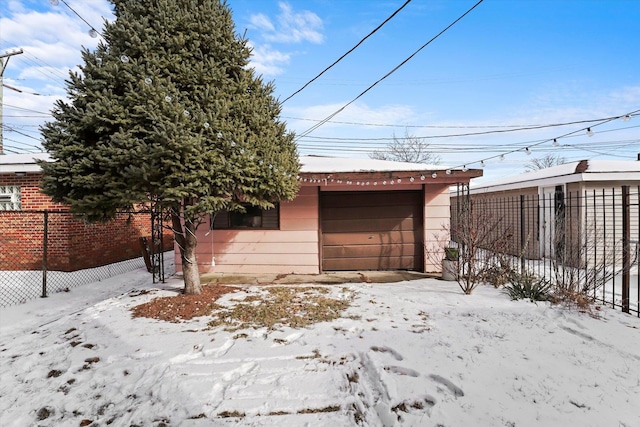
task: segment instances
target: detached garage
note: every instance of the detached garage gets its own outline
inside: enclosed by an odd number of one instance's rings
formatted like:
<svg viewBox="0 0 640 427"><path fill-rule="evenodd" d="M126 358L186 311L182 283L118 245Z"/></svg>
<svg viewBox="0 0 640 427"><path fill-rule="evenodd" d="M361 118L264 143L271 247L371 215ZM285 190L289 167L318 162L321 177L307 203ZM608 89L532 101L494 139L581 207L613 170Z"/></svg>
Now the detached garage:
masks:
<svg viewBox="0 0 640 427"><path fill-rule="evenodd" d="M454 170L439 166L377 160L310 156L301 158L300 188L297 197L289 202L283 202L270 211L251 207L244 213L219 212L211 216L208 227L204 225L198 229L197 255L200 272L235 273L318 274L326 271L349 270L411 270L423 272L441 271L439 263L433 264L424 255L424 248L435 243L450 220L449 189L451 185L468 184L471 179L482 175L482 169ZM176 268L180 269L180 257L176 251Z"/></svg>

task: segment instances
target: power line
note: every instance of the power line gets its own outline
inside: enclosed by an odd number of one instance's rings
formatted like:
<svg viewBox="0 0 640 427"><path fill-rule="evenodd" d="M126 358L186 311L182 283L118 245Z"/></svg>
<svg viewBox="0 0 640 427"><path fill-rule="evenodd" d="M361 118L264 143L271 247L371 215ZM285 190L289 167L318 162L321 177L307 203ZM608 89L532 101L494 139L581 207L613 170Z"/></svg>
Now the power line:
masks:
<svg viewBox="0 0 640 427"><path fill-rule="evenodd" d="M42 147L37 146L32 144L25 143L20 141L9 138L5 138L5 140L13 142L13 143L23 145L31 148L35 148L39 150L39 151L43 151ZM17 147L13 146L13 148L19 149L21 148Z"/></svg>
<svg viewBox="0 0 640 427"><path fill-rule="evenodd" d="M479 0L476 4L459 17L422 46L380 79L374 83L338 110L304 132L300 137L306 136L327 122L369 91L378 84L391 75L409 61L423 49L430 44L444 33L462 19L485 0Z"/></svg>
<svg viewBox="0 0 640 427"><path fill-rule="evenodd" d="M40 142L42 140L34 137L18 130L12 127L5 124L2 124L2 128L7 129L5 130L11 131L26 137Z"/></svg>
<svg viewBox="0 0 640 427"><path fill-rule="evenodd" d="M37 72L43 75L46 79L55 81L59 83L64 83L64 79L60 77L53 73L51 68L47 66L42 66L32 59L26 57L22 59L29 64L26 65L33 68Z"/></svg>
<svg viewBox="0 0 640 427"><path fill-rule="evenodd" d="M463 145L428 145L428 150L438 154L449 153L485 153L490 152L499 153L503 153L507 151L518 151L535 145L531 143L516 143L504 145L493 145L487 144L479 145L475 144ZM367 152L383 150L388 147L373 146L365 144L355 145L351 144L343 147L329 146L325 144L299 144L298 147L302 149L325 149L329 151L340 152L353 150ZM623 148L640 142L640 139L626 139L624 140L605 140L588 143L582 143L580 147L588 147L594 149L612 149ZM572 145L566 144L558 144L557 147L567 147ZM570 137L582 137L582 135L574 135ZM545 140L539 140L535 142L541 142Z"/></svg>
<svg viewBox="0 0 640 427"><path fill-rule="evenodd" d="M24 133L25 132L26 132L39 135L42 133L39 130L25 129L22 128L21 125L9 125L5 123L4 125L8 131L17 131L18 127L20 127Z"/></svg>
<svg viewBox="0 0 640 427"><path fill-rule="evenodd" d="M406 6L413 0L407 0L405 3L373 30L357 43L357 44L318 74L300 88L286 98L280 103L282 104L303 90L313 82L338 63L357 48L367 39L380 29Z"/></svg>
<svg viewBox="0 0 640 427"><path fill-rule="evenodd" d="M327 121L327 123L362 126L381 127L415 128L453 129L488 129L495 128L499 129L504 128L538 128L564 126L566 125L588 123L604 120L613 117L603 118L546 124L518 124L496 125L415 125L393 124L366 123L360 122L334 121ZM318 119L302 118L286 116L282 116L280 118L294 120L319 122L322 121Z"/></svg>
<svg viewBox="0 0 640 427"><path fill-rule="evenodd" d="M20 151L16 151L12 149L12 148L22 150L24 151L25 150L17 147L16 147L4 145L3 147L4 151L14 154L21 154L21 152ZM9 146L10 148L8 148Z"/></svg>
<svg viewBox="0 0 640 427"><path fill-rule="evenodd" d="M39 111L22 107L12 105L8 104L4 104L4 106L8 108L13 109L40 114L47 115L47 116L51 115L51 113Z"/></svg>
<svg viewBox="0 0 640 427"><path fill-rule="evenodd" d="M473 132L453 134L417 136L399 137L387 137L365 138L357 138L335 137L330 139L334 141L387 141L400 140L423 139L456 138L483 135L506 133L530 130L534 130L562 126L566 126L563 124L555 124L553 125L545 125L525 127L521 128L496 130L477 132ZM619 117L614 117L612 118L608 118L590 121L578 122L576 123L591 123L606 120L614 120ZM315 140L326 140L326 137L318 136L307 136L309 135L303 137L305 138ZM632 128L632 127L623 128L623 129Z"/></svg>
<svg viewBox="0 0 640 427"><path fill-rule="evenodd" d="M50 64L29 52L30 51L25 51L25 55L24 59L37 64L37 62L43 63L45 67L42 67L45 69L51 74L56 76L56 79L60 79L60 80L64 81L68 76L56 67Z"/></svg>
<svg viewBox="0 0 640 427"><path fill-rule="evenodd" d="M601 122L558 136L554 138L548 138L534 144L528 145L524 150L521 148L501 153L500 155L489 156L482 159L455 166L455 168L461 167L464 169L469 165L479 163L484 166L485 162L499 157L502 159L505 155L523 151L530 155L530 149L549 142L557 143L558 139L564 138L581 133L586 131L589 136L593 135L592 128L599 126L601 126L614 120L620 119L627 120L631 117L639 114L640 110L636 110L619 116L601 120Z"/></svg>

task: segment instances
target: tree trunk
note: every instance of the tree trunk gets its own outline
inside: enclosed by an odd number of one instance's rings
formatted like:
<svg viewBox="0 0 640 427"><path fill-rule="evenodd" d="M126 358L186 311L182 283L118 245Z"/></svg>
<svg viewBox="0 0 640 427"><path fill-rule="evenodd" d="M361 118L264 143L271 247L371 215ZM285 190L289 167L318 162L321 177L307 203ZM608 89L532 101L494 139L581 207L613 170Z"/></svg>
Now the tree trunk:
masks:
<svg viewBox="0 0 640 427"><path fill-rule="evenodd" d="M173 229L176 241L179 247L181 256L183 275L185 285L183 293L192 295L201 293L202 289L196 255L196 250L197 240L195 235L196 227L193 221L186 217L183 225L179 212L174 209L171 216Z"/></svg>

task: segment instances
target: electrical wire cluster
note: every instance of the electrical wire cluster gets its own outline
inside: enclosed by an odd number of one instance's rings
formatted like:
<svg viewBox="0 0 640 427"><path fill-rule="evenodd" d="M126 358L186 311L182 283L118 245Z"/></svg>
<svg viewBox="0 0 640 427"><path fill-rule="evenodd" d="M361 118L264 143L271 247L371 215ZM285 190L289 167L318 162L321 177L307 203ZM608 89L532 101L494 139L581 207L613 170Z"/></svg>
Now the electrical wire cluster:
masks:
<svg viewBox="0 0 640 427"><path fill-rule="evenodd" d="M346 104L322 120L282 116L283 119L315 122L312 126L296 135L296 140L299 149L308 152L332 154L368 154L375 150L383 149L392 142L413 139L428 140L429 149L435 153L456 155L477 153L485 156L475 160L454 166L463 169L476 165L483 167L489 162L498 159L502 161L511 154L518 153L531 154L534 150L538 152L553 151L560 149L587 151L594 154L621 157L618 153L626 148L638 146L640 140L619 138L604 141L599 139L587 142L571 143L571 139L581 137L585 134L591 136L603 125L619 120L626 122L639 115L640 109L625 114L595 119L543 124L491 124L483 126L455 125L404 125L373 123L363 123L331 120L337 115L363 96L413 58L422 50L455 25L484 1L479 1L420 47L404 60ZM424 130L430 131L418 136L401 136L361 138L336 137L310 135L326 123L375 128L385 127ZM8 152L43 151L39 145L40 135L37 124L3 124L3 133L14 133L27 139L21 142L5 135L4 149ZM584 125L575 130L562 133L552 138L525 140L501 144L496 142L478 143L477 137L559 128L574 125ZM413 0L405 0L402 5L350 49L282 101L282 104L297 95L345 58L403 10ZM64 72L52 66L26 50L21 59L48 80L63 86L67 77ZM14 105L5 104L7 111L3 117L36 120L51 117L51 113ZM102 35L65 0L48 0L56 7L60 2L88 26L91 37ZM598 135L639 127L634 125L599 131ZM14 88L4 85L25 95L36 96L54 96Z"/></svg>

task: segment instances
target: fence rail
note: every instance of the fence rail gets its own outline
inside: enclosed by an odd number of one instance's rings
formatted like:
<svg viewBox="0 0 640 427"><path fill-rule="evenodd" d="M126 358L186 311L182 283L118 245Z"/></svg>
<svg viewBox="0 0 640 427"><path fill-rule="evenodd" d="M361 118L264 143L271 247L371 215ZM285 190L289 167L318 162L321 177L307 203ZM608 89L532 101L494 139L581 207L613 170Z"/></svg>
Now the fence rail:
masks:
<svg viewBox="0 0 640 427"><path fill-rule="evenodd" d="M493 263L552 282L557 290L569 290L578 292L595 300L640 317L640 279L638 269L638 260L640 253L640 186L624 186L565 192L561 186L541 194L531 194L503 197L490 193L472 194L461 192L451 200L451 240L463 244L473 235L475 245L482 250L483 263Z"/></svg>
<svg viewBox="0 0 640 427"><path fill-rule="evenodd" d="M20 304L34 298L45 297L53 293L65 291L77 286L101 280L141 268L145 268L154 274L154 278L164 279L164 257L162 253L173 248L171 236L164 238L157 231L161 225L155 217L148 212L119 214L111 221L104 223L90 223L68 212L44 211L0 211L0 307ZM156 263L155 267L148 264L149 259ZM169 270L174 263L166 263ZM154 242L145 246L142 242Z"/></svg>

